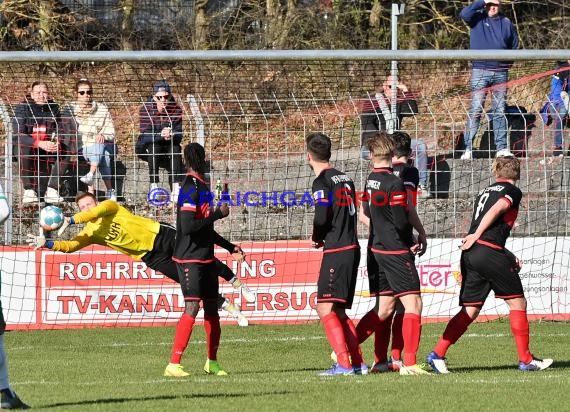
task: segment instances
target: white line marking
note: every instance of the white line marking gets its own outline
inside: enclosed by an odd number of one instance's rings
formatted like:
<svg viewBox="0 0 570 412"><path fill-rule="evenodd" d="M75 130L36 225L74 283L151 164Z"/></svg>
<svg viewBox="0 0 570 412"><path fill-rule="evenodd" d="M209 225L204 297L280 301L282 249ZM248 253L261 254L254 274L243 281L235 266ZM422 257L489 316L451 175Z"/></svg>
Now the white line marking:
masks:
<svg viewBox="0 0 570 412"><path fill-rule="evenodd" d="M321 340L327 339L324 335L314 336L298 336L276 337L270 337L253 339L249 338L224 338L222 334L222 344L227 343L232 343L253 344L259 342L299 342ZM172 346L172 340L167 341L139 342L135 343L129 342L122 342L106 343L95 345L89 345L89 347L135 347L158 346ZM466 333L462 338L496 338L511 337L511 333L494 333L490 334L470 333ZM9 346L8 351L28 351L45 348L45 345L37 346L25 345L27 346ZM531 333L531 337L535 338L542 337L569 337L570 333ZM440 334L423 334L421 338L427 338L436 339L440 337ZM188 344L197 344L201 345L205 344L205 340L191 340ZM72 346L77 347L77 345Z"/></svg>

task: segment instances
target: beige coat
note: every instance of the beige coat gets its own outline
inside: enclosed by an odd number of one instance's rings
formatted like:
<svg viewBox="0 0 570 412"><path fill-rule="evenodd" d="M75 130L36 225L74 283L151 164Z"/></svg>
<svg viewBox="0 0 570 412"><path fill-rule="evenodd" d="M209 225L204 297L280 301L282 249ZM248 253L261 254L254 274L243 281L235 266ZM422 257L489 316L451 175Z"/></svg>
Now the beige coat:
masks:
<svg viewBox="0 0 570 412"><path fill-rule="evenodd" d="M105 104L96 102L92 102L91 110L87 111L82 111L77 103L73 103L71 107L73 115L76 121L78 134L81 137L78 142L79 148L86 146L90 146L96 143L95 138L96 135L101 134L105 137L105 142L113 142L115 139L115 130L113 121L110 112Z"/></svg>

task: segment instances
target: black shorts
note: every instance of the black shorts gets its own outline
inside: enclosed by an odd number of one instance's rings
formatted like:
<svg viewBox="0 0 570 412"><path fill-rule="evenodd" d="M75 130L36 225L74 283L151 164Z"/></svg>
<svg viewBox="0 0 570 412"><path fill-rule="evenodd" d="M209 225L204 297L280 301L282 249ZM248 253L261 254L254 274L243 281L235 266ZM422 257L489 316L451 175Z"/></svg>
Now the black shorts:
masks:
<svg viewBox="0 0 570 412"><path fill-rule="evenodd" d="M391 296L397 297L410 294L420 294L420 285L419 276L415 264L415 256L410 252L393 254L373 252L379 269L378 282L378 295Z"/></svg>
<svg viewBox="0 0 570 412"><path fill-rule="evenodd" d="M332 252L323 254L320 272L318 281L317 300L318 303L329 302L334 303L343 308L350 309L353 302L360 259L360 250L357 246L356 248Z"/></svg>
<svg viewBox="0 0 570 412"><path fill-rule="evenodd" d="M155 238L152 250L145 254L141 259L149 268L160 272L165 276L178 283L179 281L178 271L175 263L172 258L175 243L176 231L174 227L161 222L159 232Z"/></svg>
<svg viewBox="0 0 570 412"><path fill-rule="evenodd" d="M153 249L144 255L141 260L151 269L158 271L175 282L179 283L179 279L178 270L176 264L172 259L175 244L176 230L173 226L161 222L159 232L154 240ZM234 274L228 266L216 259L215 263L216 267L216 273L225 280L228 281L234 277Z"/></svg>
<svg viewBox="0 0 570 412"><path fill-rule="evenodd" d="M460 306L482 306L491 290L493 290L497 298L508 299L523 297L524 295L522 284L519 276L515 257L511 252L505 249L497 249L476 243L468 250L462 252L461 259L461 269L462 279L460 295Z"/></svg>
<svg viewBox="0 0 570 412"><path fill-rule="evenodd" d="M367 254L367 273L369 284L369 291L371 296L379 296L380 292L380 269L378 263L374 254L369 248Z"/></svg>
<svg viewBox="0 0 570 412"><path fill-rule="evenodd" d="M217 265L215 261L210 263L176 263L181 289L185 301L211 300L212 299L217 300L219 286L217 269Z"/></svg>

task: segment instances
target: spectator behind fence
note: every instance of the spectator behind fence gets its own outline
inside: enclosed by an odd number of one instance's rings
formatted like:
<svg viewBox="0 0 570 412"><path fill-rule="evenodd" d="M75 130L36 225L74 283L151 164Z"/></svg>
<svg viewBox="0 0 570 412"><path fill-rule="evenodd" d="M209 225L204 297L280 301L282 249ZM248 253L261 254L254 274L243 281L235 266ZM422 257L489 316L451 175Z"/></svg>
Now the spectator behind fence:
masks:
<svg viewBox="0 0 570 412"><path fill-rule="evenodd" d="M19 161L21 178L24 191L21 204L38 203L42 196L46 203L60 203L65 200L59 194L60 177L64 175L69 165L69 137L63 131L59 105L50 98L47 83L36 81L31 85L30 94L25 96L24 100L16 106L13 122L14 142L14 153Z"/></svg>
<svg viewBox="0 0 570 412"><path fill-rule="evenodd" d="M74 119L70 123L77 138L77 151L79 155L78 162L81 161L81 155L88 162L90 167L89 172L79 179L89 187L89 192L94 193L93 185L98 168L106 189L106 199L117 200L116 193L113 187L111 160L116 153L115 134L114 124L110 113L106 105L93 100L93 85L88 79L82 78L75 84L76 100L65 109L64 118Z"/></svg>
<svg viewBox="0 0 570 412"><path fill-rule="evenodd" d="M361 116L361 126L362 130L361 139L361 158L368 159L370 155L365 142L370 138L376 135L378 131L384 131L390 134L396 131L400 130L403 118L413 116L419 113L417 103L405 84L397 82L397 100L395 114L395 118L392 117L391 104L392 94L393 76L389 75L371 98L365 101ZM429 196L428 187L427 154L427 148L425 143L419 139L412 139L412 155L414 159L414 166L419 170L420 178L418 189L418 196Z"/></svg>
<svg viewBox="0 0 570 412"><path fill-rule="evenodd" d="M541 110L546 125L550 125L554 120L553 139L553 158L564 156L564 149L565 145L563 132L568 114L569 110L570 96L569 98L570 88L569 78L570 76L570 60L558 62L557 69L561 69L552 76L551 84L551 88L548 100Z"/></svg>
<svg viewBox="0 0 570 412"><path fill-rule="evenodd" d="M176 202L181 183L185 175L182 164L181 141L183 136L182 129L182 109L176 102L171 93L171 87L164 79L153 84L153 94L139 109L140 134L135 149L138 156L141 160L148 162L150 185L151 190L158 188L159 178L159 167L166 169L169 174L169 184L172 189L171 201Z"/></svg>
<svg viewBox="0 0 570 412"><path fill-rule="evenodd" d="M505 106L507 90L508 71L513 63L506 61L473 61L470 84L472 94L464 138L465 144L465 151L460 159L472 159L472 144L480 125L481 115L487 93L491 90L494 135L497 157L508 153L507 134L507 124L505 116ZM511 21L500 12L500 0L477 0L470 5L462 9L460 16L470 27L470 49L476 50L519 49L518 35Z"/></svg>

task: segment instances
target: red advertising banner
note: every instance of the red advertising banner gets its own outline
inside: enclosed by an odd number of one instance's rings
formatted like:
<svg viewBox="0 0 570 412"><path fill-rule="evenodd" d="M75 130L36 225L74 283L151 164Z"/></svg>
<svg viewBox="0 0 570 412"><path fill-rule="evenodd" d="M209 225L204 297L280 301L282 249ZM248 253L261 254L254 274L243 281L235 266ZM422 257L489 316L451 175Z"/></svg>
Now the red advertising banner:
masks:
<svg viewBox="0 0 570 412"><path fill-rule="evenodd" d="M184 302L178 284L140 262L107 248L97 246L70 254L45 250L37 251L23 247L4 247L0 253L2 278L2 299L4 311L10 329L48 329L52 328L174 325L184 310ZM255 292L257 298L254 303L247 303L230 284L220 279L220 292L231 301L240 305L243 313L251 323L290 323L317 320L316 305L317 281L323 250L313 249L308 241L245 242L241 244L247 255L245 263L237 264L225 250L217 250L216 255L229 266L235 274ZM528 302L528 312L531 318L570 320L570 302L567 254L561 248L566 248L567 240L554 242L551 238L513 239L508 246L514 253L525 258L520 275ZM431 239L427 254L415 260L421 285L424 321L446 320L457 312L460 281L458 239ZM361 266L358 271L355 300L349 315L358 320L375 304L368 292L365 241L361 241ZM491 318L508 314L508 306L491 295L482 312L482 318ZM232 324L234 320L226 311L220 311L221 321Z"/></svg>
<svg viewBox="0 0 570 412"><path fill-rule="evenodd" d="M38 252L37 266L40 280L37 306L40 310L38 326L116 326L174 324L184 309L184 302L178 284L149 268L142 262L133 260L126 256L102 247L93 247L73 254L45 251ZM240 300L240 296L231 286L220 279L221 292L230 300L240 304L244 313L249 319L267 322L297 321L315 319L316 284L322 251L311 248L310 242L301 241L242 244L247 254L246 262L238 265L226 251L218 250L217 254L257 295L257 301L252 304ZM221 312L224 321L234 321ZM292 316L292 311L296 313L296 320Z"/></svg>

